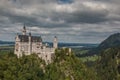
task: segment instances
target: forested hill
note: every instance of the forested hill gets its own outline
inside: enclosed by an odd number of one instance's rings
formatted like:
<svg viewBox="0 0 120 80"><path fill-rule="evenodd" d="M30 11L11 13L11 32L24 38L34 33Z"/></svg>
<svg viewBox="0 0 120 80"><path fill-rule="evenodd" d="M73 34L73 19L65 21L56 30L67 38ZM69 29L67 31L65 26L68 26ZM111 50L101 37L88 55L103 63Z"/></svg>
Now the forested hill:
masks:
<svg viewBox="0 0 120 80"><path fill-rule="evenodd" d="M13 46L14 42L2 41L0 39L0 44L12 44Z"/></svg>
<svg viewBox="0 0 120 80"><path fill-rule="evenodd" d="M113 47L120 47L120 33L115 33L117 34L114 34L110 36L106 39L96 48L100 49L98 50L105 49Z"/></svg>
<svg viewBox="0 0 120 80"><path fill-rule="evenodd" d="M98 76L102 79L100 80L105 80L103 79L108 80L120 80L120 47L116 48L109 48L105 50L102 52L101 51L100 58L96 64L97 64L97 68Z"/></svg>
<svg viewBox="0 0 120 80"><path fill-rule="evenodd" d="M37 55L33 54L28 56L24 56L18 59L12 52L8 54L1 54L0 57L0 79L3 80L97 80L96 73L91 70L90 70L77 58L72 54L74 53L69 53L69 50L67 49L60 49L55 51L55 56L52 63L51 63L47 65L46 66L45 62L40 59Z"/></svg>
<svg viewBox="0 0 120 80"><path fill-rule="evenodd" d="M110 36L105 40L98 46L97 51L101 52L100 53L100 58L97 63L97 68L98 72L97 70L99 77L100 75L101 79L112 80L120 80L120 33L115 33L117 34L114 34Z"/></svg>
<svg viewBox="0 0 120 80"><path fill-rule="evenodd" d="M117 47L115 48L120 47L120 33L116 33L111 35L110 36L98 45L98 47L94 48L87 53L88 55L92 55L100 53L100 52L106 50L104 49L113 48Z"/></svg>

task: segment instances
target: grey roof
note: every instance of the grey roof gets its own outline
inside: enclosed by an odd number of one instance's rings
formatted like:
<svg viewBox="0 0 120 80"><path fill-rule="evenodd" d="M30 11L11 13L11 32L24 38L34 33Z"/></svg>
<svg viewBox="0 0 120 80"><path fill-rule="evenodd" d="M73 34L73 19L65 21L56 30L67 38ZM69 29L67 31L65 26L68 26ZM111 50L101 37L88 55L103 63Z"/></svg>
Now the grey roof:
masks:
<svg viewBox="0 0 120 80"><path fill-rule="evenodd" d="M32 36L32 42L41 42L42 40L43 39L39 36Z"/></svg>
<svg viewBox="0 0 120 80"><path fill-rule="evenodd" d="M29 40L29 36L27 35L18 35L18 36L20 40L20 42L28 42ZM31 41L34 42L42 42L42 40L41 36L31 36Z"/></svg>

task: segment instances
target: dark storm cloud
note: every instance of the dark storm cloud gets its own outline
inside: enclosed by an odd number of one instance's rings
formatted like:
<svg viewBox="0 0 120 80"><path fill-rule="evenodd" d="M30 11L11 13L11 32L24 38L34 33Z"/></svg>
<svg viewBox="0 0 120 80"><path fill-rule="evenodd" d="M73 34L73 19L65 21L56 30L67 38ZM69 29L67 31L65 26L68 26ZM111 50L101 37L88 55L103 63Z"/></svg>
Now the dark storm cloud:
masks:
<svg viewBox="0 0 120 80"><path fill-rule="evenodd" d="M104 22L108 20L109 19L104 18L107 16L107 10L106 13L102 13L101 15L101 13L97 13L93 11L94 12L90 11L84 11L82 12L77 12L73 13L71 17L68 17L67 23L68 22L70 22L77 23L75 22L80 23L95 23Z"/></svg>
<svg viewBox="0 0 120 80"><path fill-rule="evenodd" d="M17 8L16 5L15 6L11 6L10 8L5 6L5 7L1 8L0 13L3 16L9 17L7 18L13 23L20 23L24 24L24 23L29 26L33 26L48 27L57 27L61 26L61 27L65 25L66 27L67 25L65 24L74 23L94 23L103 22L107 20L106 17L108 13L107 10L93 10L88 7L87 7L81 3L79 3L83 6L80 6L81 7L80 10L79 9L79 6L77 6L75 11L69 13L70 10L69 7L72 8L70 9L75 8L73 7L79 4L74 4L75 3L65 6L67 5L60 5L56 3L53 3L53 7L51 8L47 6L47 2L49 5L49 2L45 0L46 1L40 0L39 0L34 1L30 0L28 3L28 0L19 0L15 2L20 2L15 4L19 4L19 6L25 6L23 7L24 14L19 13L15 13L15 10L21 11L22 13L22 8ZM27 10L28 7L28 10L29 12L29 6L31 6L32 8L32 2L35 5L35 4L38 6L33 6L36 10L36 12L34 12L30 15L27 15L27 12L27 11L26 11L25 11L24 12L24 8L26 8L25 10L26 10ZM60 22L58 21L62 20L67 23L56 23L55 21ZM48 22L44 19L49 18L50 18L51 21L53 21L53 22ZM38 3L42 4L41 3L41 2L44 3L44 6L39 6ZM64 10L66 9L68 11L60 11L62 8L62 6L64 6L63 9ZM58 12L54 9L57 7L61 7L61 8L56 9L58 10ZM39 9L41 9L43 13L39 12ZM52 0L50 1L54 2L56 1ZM35 15L39 13L41 15ZM81 10L82 9L83 7L83 10ZM26 15L25 13L25 12L26 12ZM27 4L27 7L26 6ZM46 14L43 14L44 13Z"/></svg>
<svg viewBox="0 0 120 80"><path fill-rule="evenodd" d="M61 3L60 4L58 0L0 0L0 36L4 36L5 34L5 32L12 33L18 32L19 30L23 25L24 24L29 27L29 28L34 34L38 34L46 35L46 37L56 35L60 37L60 40L67 40L64 38L68 37L67 38L69 37L69 41L72 42L72 41L76 42L99 42L109 35L113 33L119 32L120 18L120 10L119 12L120 5L119 7L120 0L60 0Z"/></svg>

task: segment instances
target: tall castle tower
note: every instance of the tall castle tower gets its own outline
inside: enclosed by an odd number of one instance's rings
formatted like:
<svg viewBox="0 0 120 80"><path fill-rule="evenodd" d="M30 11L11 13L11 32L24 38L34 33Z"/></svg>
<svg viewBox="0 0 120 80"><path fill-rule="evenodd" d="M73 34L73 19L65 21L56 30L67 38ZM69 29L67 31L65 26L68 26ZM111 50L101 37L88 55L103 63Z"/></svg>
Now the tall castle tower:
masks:
<svg viewBox="0 0 120 80"><path fill-rule="evenodd" d="M53 48L56 48L54 49L58 48L58 40L56 36L54 37Z"/></svg>
<svg viewBox="0 0 120 80"><path fill-rule="evenodd" d="M26 29L25 24L23 27L22 34L25 35L26 35Z"/></svg>
<svg viewBox="0 0 120 80"><path fill-rule="evenodd" d="M31 54L32 52L32 40L31 33L29 33L29 35L28 40L29 38L28 43L28 54Z"/></svg>

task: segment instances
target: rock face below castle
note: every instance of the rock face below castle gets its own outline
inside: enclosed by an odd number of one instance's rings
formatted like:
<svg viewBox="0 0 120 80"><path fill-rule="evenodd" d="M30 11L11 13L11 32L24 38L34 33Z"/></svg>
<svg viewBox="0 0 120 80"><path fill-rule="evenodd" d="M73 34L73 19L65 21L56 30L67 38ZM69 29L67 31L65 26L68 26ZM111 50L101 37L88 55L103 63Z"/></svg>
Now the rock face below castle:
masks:
<svg viewBox="0 0 120 80"><path fill-rule="evenodd" d="M53 47L49 47L47 44L43 44L41 36L32 36L30 32L29 35L26 35L26 27L24 26L22 31L22 35L17 34L17 35L15 39L15 48L14 52L17 56L18 58L21 57L23 56L21 55L29 55L34 53L38 55L41 59L45 60L46 63L48 63L52 62L52 58L54 55L55 50L58 46L57 37L54 37Z"/></svg>

